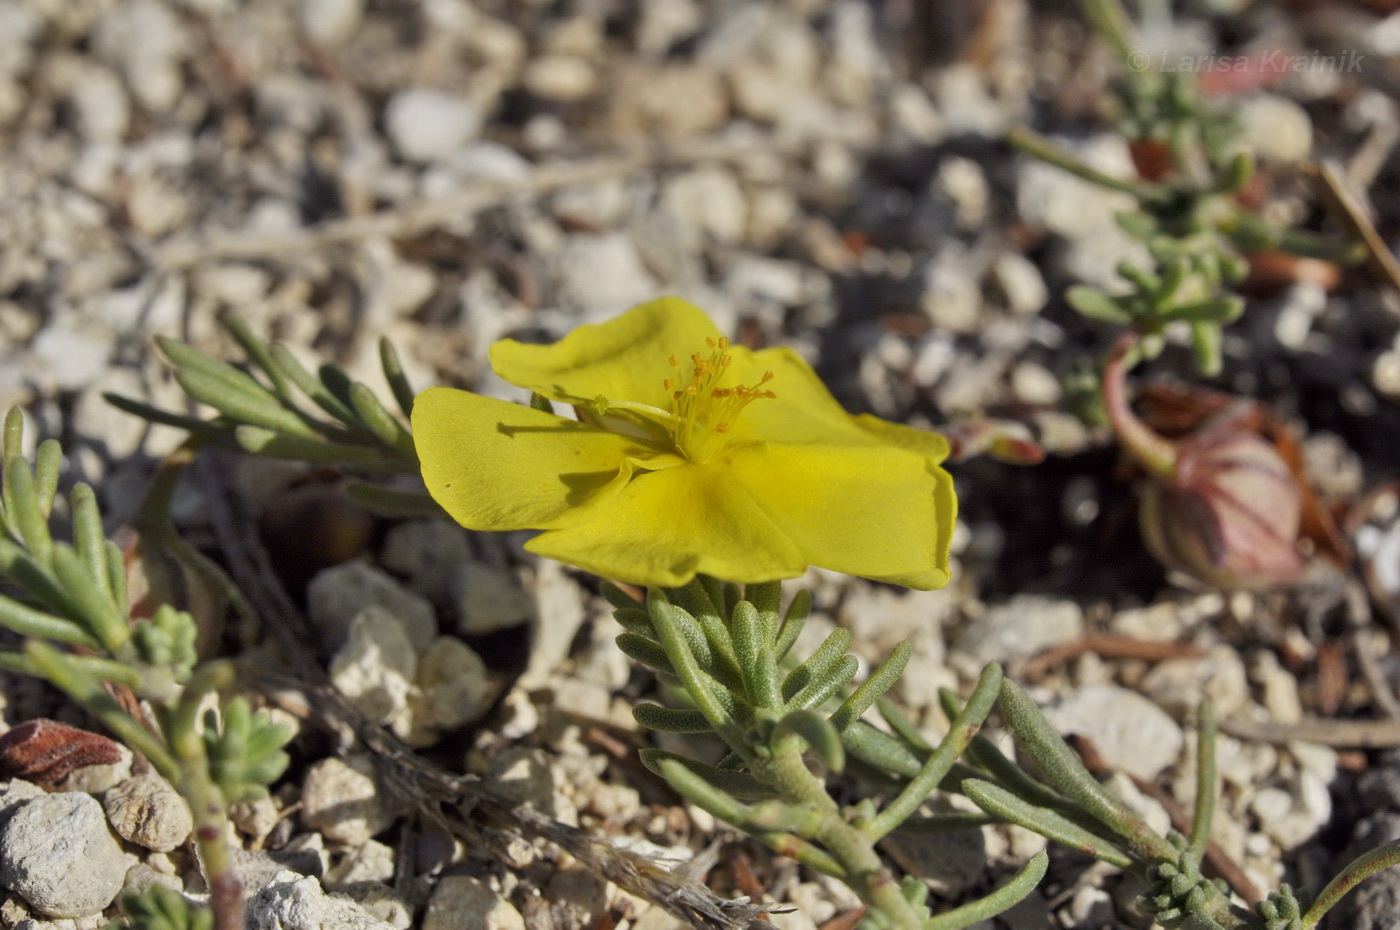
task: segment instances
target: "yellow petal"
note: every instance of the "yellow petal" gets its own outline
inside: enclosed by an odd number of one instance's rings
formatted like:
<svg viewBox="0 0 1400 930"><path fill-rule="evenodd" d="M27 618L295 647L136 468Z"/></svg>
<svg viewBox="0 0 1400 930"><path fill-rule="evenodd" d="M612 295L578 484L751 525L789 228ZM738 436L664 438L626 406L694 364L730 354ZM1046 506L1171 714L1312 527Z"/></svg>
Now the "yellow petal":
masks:
<svg viewBox="0 0 1400 930"><path fill-rule="evenodd" d="M947 582L948 548L956 507L950 476L927 456L891 446L768 443L740 448L728 456L730 473L769 518L790 538L810 564L851 574L925 588L939 587Z"/></svg>
<svg viewBox="0 0 1400 930"><path fill-rule="evenodd" d="M939 433L890 422L868 414L863 414L855 417L856 424L879 439L928 456L936 462L944 462L950 453L950 446L946 437Z"/></svg>
<svg viewBox="0 0 1400 930"><path fill-rule="evenodd" d="M639 585L673 587L685 584L698 573L745 583L800 576L808 564L800 551L733 479L723 465L686 465L637 475L608 499L583 508L569 525L543 533L526 544L526 550L586 569L603 577Z"/></svg>
<svg viewBox="0 0 1400 930"><path fill-rule="evenodd" d="M735 425L733 442L766 441L795 443L824 442L878 442L856 426L853 418L834 398L808 363L790 348L782 347L752 352L743 347L730 350L734 360L726 379L726 385L741 384L752 385L768 370L775 376L763 386L773 391L777 397L758 401L747 406Z"/></svg>
<svg viewBox="0 0 1400 930"><path fill-rule="evenodd" d="M688 377L688 357L694 352L705 351L705 338L718 339L719 333L704 311L679 298L666 297L643 304L606 323L579 327L557 342L549 345L531 345L512 340L497 341L489 350L493 369L505 380L554 400L570 403L588 403L599 397L669 408L670 395L663 383L667 378ZM680 369L671 368L666 360L673 355L680 361Z"/></svg>
<svg viewBox="0 0 1400 930"><path fill-rule="evenodd" d="M637 460L660 468L680 460L628 438L527 407L448 388L431 388L416 397L411 421L425 483L432 496L460 524L476 530L505 530L549 527L569 522L578 507L616 489L608 485L625 484Z"/></svg>

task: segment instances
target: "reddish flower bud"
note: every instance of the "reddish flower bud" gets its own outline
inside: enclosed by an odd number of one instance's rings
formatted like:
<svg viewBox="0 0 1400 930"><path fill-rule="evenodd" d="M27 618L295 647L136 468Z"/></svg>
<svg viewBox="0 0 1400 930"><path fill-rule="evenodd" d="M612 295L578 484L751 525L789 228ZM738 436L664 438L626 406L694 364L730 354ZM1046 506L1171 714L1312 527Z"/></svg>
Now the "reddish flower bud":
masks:
<svg viewBox="0 0 1400 930"><path fill-rule="evenodd" d="M1256 434L1216 429L1178 443L1176 467L1170 477L1150 479L1142 494L1140 519L1144 542L1155 557L1165 565L1185 572L1207 583L1226 589L1263 589L1295 581L1305 564L1296 547L1301 517L1301 494L1288 468L1271 445Z"/></svg>
<svg viewBox="0 0 1400 930"><path fill-rule="evenodd" d="M1131 333L1117 344L1104 371L1104 395L1109 418L1121 444L1149 472L1141 498L1140 522L1145 545L1160 562L1220 588L1258 590L1294 582L1305 564L1297 548L1302 512L1302 493L1289 468L1269 441L1224 417L1176 443L1168 441L1136 418L1124 397L1124 357L1136 338Z"/></svg>

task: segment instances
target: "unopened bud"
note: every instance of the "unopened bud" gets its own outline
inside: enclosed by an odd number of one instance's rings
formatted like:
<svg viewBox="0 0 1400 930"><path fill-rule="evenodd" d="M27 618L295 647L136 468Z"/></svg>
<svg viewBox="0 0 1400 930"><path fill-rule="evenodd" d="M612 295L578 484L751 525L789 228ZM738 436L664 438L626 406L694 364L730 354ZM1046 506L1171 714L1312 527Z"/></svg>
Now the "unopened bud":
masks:
<svg viewBox="0 0 1400 930"><path fill-rule="evenodd" d="M1256 434L1219 429L1179 442L1176 466L1171 476L1150 478L1142 496L1140 518L1143 537L1148 549L1162 563L1223 589L1263 589L1293 582L1305 566L1297 548L1302 505L1301 494L1291 472L1271 444Z"/></svg>
<svg viewBox="0 0 1400 930"><path fill-rule="evenodd" d="M1118 342L1105 368L1103 387L1105 406L1120 444L1149 472L1141 500L1140 523L1146 547L1162 563L1220 588L1257 590L1291 583L1301 574L1305 563L1297 548L1303 506L1302 493L1287 465L1272 445L1256 433L1221 421L1175 443L1166 439L1135 417L1124 396L1124 360L1136 337L1130 333Z"/></svg>

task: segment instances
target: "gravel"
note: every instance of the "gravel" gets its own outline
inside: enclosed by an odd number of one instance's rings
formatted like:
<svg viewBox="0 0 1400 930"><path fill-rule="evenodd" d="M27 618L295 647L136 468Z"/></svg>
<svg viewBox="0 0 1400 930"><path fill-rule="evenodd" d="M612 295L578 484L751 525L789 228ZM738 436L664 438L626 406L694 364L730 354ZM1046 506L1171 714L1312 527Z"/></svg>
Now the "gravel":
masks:
<svg viewBox="0 0 1400 930"><path fill-rule="evenodd" d="M1111 766L1156 779L1189 802L1192 748L1181 732L1204 695L1223 717L1275 722L1375 714L1360 683L1328 706L1319 668L1350 622L1286 599L1239 602L1174 587L1135 542L1128 489L1100 432L1069 414L1111 333L1066 308L1064 287L1082 282L1118 287L1118 263L1144 257L1114 219L1132 201L1014 153L1001 135L1028 123L1114 177L1132 176L1132 155L1099 114L1108 67L1069 9L1031 4L931 5L928 22L900 20L900 4L687 0L538 4L337 0L111 0L97 5L8 0L0 19L0 403L25 405L36 434L64 439L72 476L95 482L114 526L129 516L153 467L182 437L107 408L108 389L184 410L152 338L175 335L222 359L240 357L214 321L235 315L312 365L332 359L377 388L377 337L392 338L416 387L442 382L521 400L489 372L489 344L502 337L544 341L664 292L691 297L748 345L793 345L849 408L924 426L999 416L1055 453L1034 470L979 459L955 465L962 510L952 587L926 596L813 573L814 633L846 625L867 668L902 639L912 644L911 668L895 693L932 732L939 732L938 689L964 694L985 661L1003 662L1065 725L1090 735ZM628 707L654 685L618 652L593 579L522 553L522 538L473 535L448 522L366 516L351 561L286 582L317 628L319 658L353 704L435 758L584 828L691 855L713 839L714 819L658 799L655 780L603 747L641 742ZM274 796L235 811L256 885L267 882L285 854L353 893L360 907L289 873L263 891L256 926L377 926L454 920L449 890L518 927L542 901L586 927L618 906L546 850L507 862L452 842L418 863L425 827L390 832L368 757L352 746L343 760L307 729ZM1226 341L1226 368L1210 387L1263 399L1300 431L1326 506L1341 512L1393 470L1400 416L1400 301L1358 270L1334 287L1319 275L1254 297ZM1293 75L1219 93L1259 153L1267 211L1333 227L1298 161L1336 160L1391 244L1398 226L1393 109L1382 86L1394 23L1353 5L1325 41L1367 45L1379 66L1364 75ZM1359 758L1222 738L1219 841L1250 870L1313 860L1364 815L1345 804ZM74 775L71 798L13 784L1 811L102 794L118 834L148 847L148 867L190 889L201 885L169 793L126 769ZM1180 15L1172 39L1203 53L1238 41L1317 48L1317 22L1248 3L1241 10ZM1037 893L1001 921L1012 928L1126 923L1120 888L1105 886L1048 901ZM802 910L774 921L807 928L850 907L837 890L755 856L760 883ZM1038 652L1109 635L1176 645L1183 654L1160 662L1096 653L1036 666ZM1376 585L1393 581L1397 534L1378 515L1355 541ZM3 725L55 712L58 700L8 676L0 684ZM199 494L182 492L178 524L195 545L214 550ZM337 494L339 476L288 467L275 475L281 489ZM1139 375L1191 377L1186 350L1170 332L1166 352ZM997 832L982 835L998 864L1028 853ZM87 862L42 880L113 878ZM665 923L638 904L635 925ZM15 921L39 918L12 898Z"/></svg>
<svg viewBox="0 0 1400 930"><path fill-rule="evenodd" d="M99 913L114 900L133 861L112 835L100 803L86 793L72 792L33 798L22 803L0 830L0 884L18 894L37 912L52 918L79 918Z"/></svg>

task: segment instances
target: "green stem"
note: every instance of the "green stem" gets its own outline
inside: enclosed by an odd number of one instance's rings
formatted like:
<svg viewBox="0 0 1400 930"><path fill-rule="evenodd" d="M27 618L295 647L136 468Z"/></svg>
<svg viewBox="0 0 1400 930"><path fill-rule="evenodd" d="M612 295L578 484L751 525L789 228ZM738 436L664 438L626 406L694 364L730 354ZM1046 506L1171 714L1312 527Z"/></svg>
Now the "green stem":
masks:
<svg viewBox="0 0 1400 930"><path fill-rule="evenodd" d="M993 662L984 669L968 703L952 721L948 733L938 747L926 760L918 775L913 778L893 801L865 827L866 831L873 839L880 839L909 817L945 777L957 757L961 755L995 703L1002 680L1001 668Z"/></svg>
<svg viewBox="0 0 1400 930"><path fill-rule="evenodd" d="M1023 127L1015 127L1007 132L1006 140L1013 147L1027 154L1098 186L1130 194L1144 202L1158 202L1166 196L1165 190L1159 185L1136 180L1121 179L1105 173L1087 164L1065 149L1044 136Z"/></svg>
<svg viewBox="0 0 1400 930"><path fill-rule="evenodd" d="M1207 699L1202 701L1198 709L1196 797L1188 846L1185 852L1186 858L1198 867L1204 859L1210 840L1211 825L1213 820L1217 794L1219 790L1216 759L1216 717L1213 702Z"/></svg>
<svg viewBox="0 0 1400 930"><path fill-rule="evenodd" d="M197 669L179 700L167 716L165 730L177 767L176 776L170 779L189 805L194 819L194 835L201 863L208 883L216 930L239 930L242 921L241 887L226 838L228 818L226 799L211 775L208 756L198 723L200 706L204 695L232 683L234 667L226 662L211 662Z"/></svg>
<svg viewBox="0 0 1400 930"><path fill-rule="evenodd" d="M819 779L811 773L803 760L798 739L788 738L777 745L772 759L758 763L754 768L755 778L771 785L789 802L806 808L820 815L810 835L811 839L826 849L845 871L847 883L876 911L886 919L888 927L900 930L920 930L921 920L901 892L899 884L874 850L874 840L868 833L847 822Z"/></svg>
<svg viewBox="0 0 1400 930"><path fill-rule="evenodd" d="M1303 930L1312 930L1329 910L1356 885L1380 871L1400 863L1400 840L1395 840L1360 856L1343 869L1322 891L1302 919Z"/></svg>

